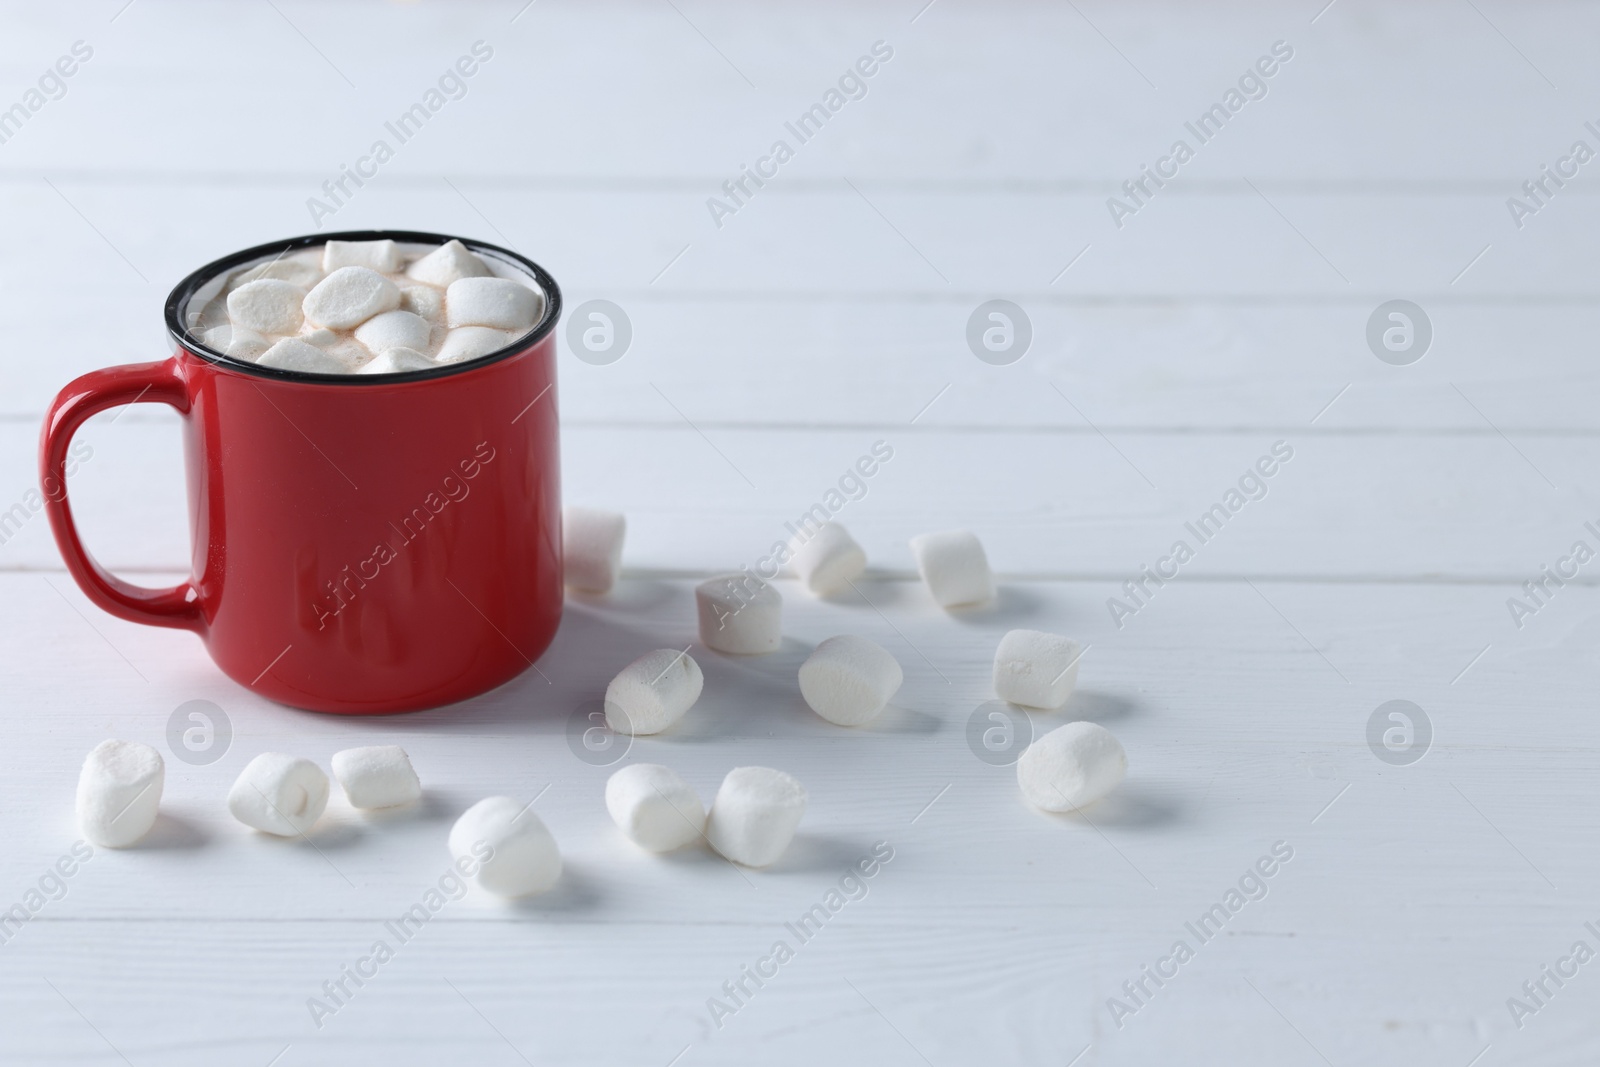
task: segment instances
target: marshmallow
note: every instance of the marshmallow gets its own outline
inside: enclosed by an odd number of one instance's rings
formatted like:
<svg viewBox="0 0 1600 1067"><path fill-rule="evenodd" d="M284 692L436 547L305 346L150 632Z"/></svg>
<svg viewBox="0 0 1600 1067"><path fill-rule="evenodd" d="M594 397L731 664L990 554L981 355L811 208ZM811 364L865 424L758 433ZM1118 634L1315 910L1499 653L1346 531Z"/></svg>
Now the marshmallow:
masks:
<svg viewBox="0 0 1600 1067"><path fill-rule="evenodd" d="M979 603L992 599L995 594L995 585L982 544L975 535L967 531L949 531L915 536L909 541L921 576L938 604L946 608Z"/></svg>
<svg viewBox="0 0 1600 1067"><path fill-rule="evenodd" d="M666 852L690 843L702 836L706 817L703 804L695 790L670 768L657 764L635 764L622 768L610 777L605 787L605 804L615 823L636 844L652 852Z"/></svg>
<svg viewBox="0 0 1600 1067"><path fill-rule="evenodd" d="M320 253L312 252L270 261L241 272L232 278L231 285L236 288L260 279L272 279L286 282L304 289L314 285L324 275L319 266Z"/></svg>
<svg viewBox="0 0 1600 1067"><path fill-rule="evenodd" d="M604 701L606 721L609 728L618 733L638 736L659 733L677 722L698 699L703 689L703 674L697 663L684 652L672 649L662 649L645 654L627 665L608 685Z"/></svg>
<svg viewBox="0 0 1600 1067"><path fill-rule="evenodd" d="M210 347L236 359L254 360L269 349L271 343L265 337L253 330L240 326L229 326L225 325L211 328L202 335L203 342Z"/></svg>
<svg viewBox="0 0 1600 1067"><path fill-rule="evenodd" d="M841 635L823 640L799 668L798 677L801 693L807 704L822 718L841 726L859 726L876 717L904 682L902 668L890 653L872 641L857 636Z"/></svg>
<svg viewBox="0 0 1600 1067"><path fill-rule="evenodd" d="M1077 641L1058 635L1038 631L1017 629L1007 632L998 644L993 667L993 682L996 695L1003 700L1029 707L1051 710L1060 708L1067 702L1075 685L1082 648Z"/></svg>
<svg viewBox="0 0 1600 1067"><path fill-rule="evenodd" d="M228 294L226 302L231 323L265 334L292 334L299 330L303 319L302 304L306 296L304 289L284 281L271 279L260 279L246 283Z"/></svg>
<svg viewBox="0 0 1600 1067"><path fill-rule="evenodd" d="M432 286L444 288L463 278L486 277L493 274L485 263L458 240L451 240L413 262L406 271L407 276Z"/></svg>
<svg viewBox="0 0 1600 1067"><path fill-rule="evenodd" d="M1024 796L1033 804L1047 811L1067 811L1086 806L1103 797L1122 781L1126 773L1127 759L1123 747L1111 733L1097 724L1079 721L1067 724L1034 741L1017 761L1018 781Z"/></svg>
<svg viewBox="0 0 1600 1067"><path fill-rule="evenodd" d="M319 327L304 330L295 338L305 343L314 345L320 348L329 348L344 339L336 332L328 329Z"/></svg>
<svg viewBox="0 0 1600 1067"><path fill-rule="evenodd" d="M352 329L378 314L398 308L400 303L400 290L392 281L368 268L359 265L341 267L330 274L309 291L303 302L303 314L313 325L337 329Z"/></svg>
<svg viewBox="0 0 1600 1067"><path fill-rule="evenodd" d="M563 534L564 580L566 585L587 592L603 593L610 590L618 577L626 527L625 515L617 512L569 505L563 512Z"/></svg>
<svg viewBox="0 0 1600 1067"><path fill-rule="evenodd" d="M402 287L401 292L401 308L432 322L436 322L442 319L444 306L444 294L437 289L424 285Z"/></svg>
<svg viewBox="0 0 1600 1067"><path fill-rule="evenodd" d="M441 363L460 362L489 354L507 346L514 338L511 332L483 327L461 327L450 330L442 343L436 356L437 361Z"/></svg>
<svg viewBox="0 0 1600 1067"><path fill-rule="evenodd" d="M81 833L94 844L118 849L134 844L147 834L157 819L164 782L164 761L157 750L140 742L105 740L93 749L84 762L77 787L76 808Z"/></svg>
<svg viewBox="0 0 1600 1067"><path fill-rule="evenodd" d="M388 745L352 748L335 753L331 759L332 770L352 806L359 809L373 809L391 807L416 801L422 794L420 782L404 749L399 746Z"/></svg>
<svg viewBox="0 0 1600 1067"><path fill-rule="evenodd" d="M541 294L518 281L493 277L466 277L451 283L446 290L446 309L448 326L480 326L508 330L519 334L530 329L539 318L543 302Z"/></svg>
<svg viewBox="0 0 1600 1067"><path fill-rule="evenodd" d="M243 770L231 788L227 798L229 812L241 822L259 831L280 836L302 835L312 827L324 811L329 796L329 780L322 770L309 760L280 753L259 754Z"/></svg>
<svg viewBox="0 0 1600 1067"><path fill-rule="evenodd" d="M421 353L409 348L398 347L387 349L358 368L356 373L366 375L377 375L401 373L419 370L433 369L439 365Z"/></svg>
<svg viewBox="0 0 1600 1067"><path fill-rule="evenodd" d="M809 591L820 596L840 590L863 573L867 562L865 552L840 524L829 522L824 524L807 540L795 536L790 545L792 554L791 565L796 575Z"/></svg>
<svg viewBox="0 0 1600 1067"><path fill-rule="evenodd" d="M447 847L460 870L466 861L482 861L473 879L480 887L499 896L518 897L541 892L551 887L561 875L562 863L557 844L539 816L511 797L495 796L480 801L464 812L451 829Z"/></svg>
<svg viewBox="0 0 1600 1067"><path fill-rule="evenodd" d="M275 343L255 360L258 365L313 374L348 374L349 368L333 351L320 348L295 338L284 338Z"/></svg>
<svg viewBox="0 0 1600 1067"><path fill-rule="evenodd" d="M774 651L781 643L781 597L773 587L748 575L730 575L709 580L698 585L695 590L698 612L700 639L707 647L717 651L735 654L759 654Z"/></svg>
<svg viewBox="0 0 1600 1067"><path fill-rule="evenodd" d="M405 310L392 310L373 316L354 330L354 338L374 353L396 348L406 348L421 352L430 346L431 326L424 318Z"/></svg>
<svg viewBox="0 0 1600 1067"><path fill-rule="evenodd" d="M351 337L339 336L322 350L344 368L344 373L351 373L374 358L374 353Z"/></svg>
<svg viewBox="0 0 1600 1067"><path fill-rule="evenodd" d="M803 816L807 799L806 791L798 781L786 773L765 767L739 767L729 772L716 794L706 821L705 833L712 847L725 858L749 867L764 867L776 861L788 847Z"/></svg>
<svg viewBox="0 0 1600 1067"><path fill-rule="evenodd" d="M392 240L356 241L344 241L330 240L324 245L322 259L322 271L332 272L344 267L357 266L386 274L398 273L404 264L397 244Z"/></svg>

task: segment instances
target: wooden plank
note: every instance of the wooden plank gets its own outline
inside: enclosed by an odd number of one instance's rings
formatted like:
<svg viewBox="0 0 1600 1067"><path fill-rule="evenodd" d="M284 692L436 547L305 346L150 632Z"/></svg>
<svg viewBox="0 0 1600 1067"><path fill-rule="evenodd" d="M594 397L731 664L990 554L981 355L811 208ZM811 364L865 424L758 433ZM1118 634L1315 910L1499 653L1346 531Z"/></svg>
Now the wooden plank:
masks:
<svg viewBox="0 0 1600 1067"><path fill-rule="evenodd" d="M1522 581L1563 555L1596 516L1583 502L1594 490L1594 438L1586 436L1503 437L1496 433L1317 433L1312 431L1170 434L1093 432L1062 403L1064 431L953 431L878 423L839 429L767 429L715 426L716 411L743 418L742 408L716 408L663 384L681 414L677 426L569 425L563 431L564 498L570 502L619 508L631 518L624 565L641 572L712 573L755 565L815 503L836 514L887 573L912 574L908 538L931 529L970 527L982 535L996 570L1013 575L1131 578L1185 540L1196 553L1186 575ZM174 420L148 421L137 411L113 425L106 412L81 437L94 453L73 480L75 506L87 544L112 567L181 567L189 557L179 432ZM0 480L9 501L23 501L36 480L32 426L0 423ZM43 513L18 513L19 528L0 548L0 565L10 568L60 567ZM869 478L841 481L879 440L895 455ZM1246 476L1279 442L1295 455L1258 486ZM1237 512L1190 530L1213 505L1237 504ZM1242 480L1257 501L1227 498ZM325 462L307 447L306 462Z"/></svg>
<svg viewBox="0 0 1600 1067"><path fill-rule="evenodd" d="M1049 302L1055 294L1105 300L1266 297L1321 302L1334 298L1371 304L1403 293L1425 304L1495 296L1590 304L1597 272L1576 235L1600 213L1600 196L1572 195L1516 230L1504 208L1505 192L1450 193L1419 197L1390 192L1295 190L1239 182L1155 201L1118 230L1097 193L880 189L868 181L795 189L772 186L719 229L708 217L703 196L688 190L523 190L464 178L417 187L369 186L330 221L341 228L408 226L464 233L515 246L548 266L565 285L606 289L620 297L658 290L687 295L783 293L789 300L913 294L1006 295ZM40 249L41 261L12 261L0 279L8 285L45 287L70 264L80 282L100 288L113 303L151 287L158 299L189 270L234 249L316 229L306 211L304 189L186 182L46 182L43 174L6 182L0 192L28 247ZM163 220L185 217L190 235L177 242Z"/></svg>
<svg viewBox="0 0 1600 1067"><path fill-rule="evenodd" d="M1571 348L1570 338L1596 329L1591 259L1559 220L1491 250L1454 290L1448 279L1471 259L1497 208L1487 201L1429 204L1419 249L1363 274L1346 258L1348 287L1253 193L1158 204L1184 216L1097 246L1054 287L1048 281L1075 253L1059 240L1021 237L1041 212L1065 211L1058 196L896 194L896 201L926 217L917 244L951 270L949 287L849 191L772 196L771 211L740 232L693 240L684 195L567 193L548 227L537 204L508 189L473 190L473 198L515 242L552 266L572 309L596 297L620 303L633 325L632 349L616 364L600 367L579 362L564 330L564 409L573 420L656 421L673 417L654 386L748 409L752 393L770 410L743 412L742 421L822 425L908 419L942 386L955 387L929 421L956 425L1051 425L1073 414L1055 391L1067 392L1096 426L1134 428L1290 427L1308 422L1348 383L1352 390L1328 416L1329 426L1530 431L1594 429L1597 374ZM10 332L18 358L0 414L36 419L70 376L113 363L162 357L169 350L159 313L166 289L197 264L231 248L305 228L279 193L276 222L251 190L60 184L58 193L41 183L0 186L24 244L41 249L42 260L0 262L0 287L18 307L56 307L67 275L100 306L65 335L49 316L30 316ZM1332 234L1346 227L1364 256L1384 257L1409 210L1403 197L1295 196L1283 203ZM350 207L373 225L411 218L415 225L497 236L450 190L383 192ZM1433 330L1427 354L1413 366L1390 367L1369 349L1368 324L1377 307L1400 293L1421 303ZM968 347L968 320L997 293L1020 304L1032 327L1032 345L1019 363L1001 368L981 362ZM600 249L590 237L621 220L637 240ZM176 242L161 220L186 213L201 223ZM1576 199L1560 206L1581 222L1600 202ZM650 281L687 244L689 252L654 287ZM1244 264L1235 272L1217 272L1217 257Z"/></svg>
<svg viewBox="0 0 1600 1067"><path fill-rule="evenodd" d="M1096 620L1106 583L1019 583L998 612L948 618L906 582L865 586L894 626L862 605L818 603L786 584L787 642L773 657L738 661L702 652L708 692L679 730L637 743L626 758L668 761L706 793L733 763L774 762L801 776L813 794L802 839L777 868L742 875L704 853L656 859L636 853L608 826L599 795L607 770L574 757L564 723L637 650L693 639L688 583L629 581L610 600L575 602L541 671L460 707L377 721L306 715L259 702L211 669L193 637L115 622L36 575L5 575L0 637L31 644L33 677L73 682L29 686L0 806L14 828L0 874L13 897L25 891L71 842L70 769L106 733L161 743L170 713L186 699L213 699L233 722L233 748L209 768L169 760L165 824L152 847L96 855L4 950L3 994L33 1021L0 1037L11 1057L103 1054L77 1011L136 1062L155 1054L212 1063L216 1046L163 1043L162 1033L210 1034L232 1053L266 1061L287 1043L312 1063L357 1040L410 1063L449 1031L485 1058L512 1058L443 981L449 980L527 1056L546 1049L552 1062L744 1055L761 1042L796 1064L852 1041L885 1057L910 1056L876 1011L936 1063L987 1054L1062 1063L1091 1043L1100 1062L1148 1062L1205 1032L1220 1059L1251 1039L1289 1057L1302 1054L1247 981L1337 1063L1408 1051L1468 1059L1490 1040L1527 1058L1592 1044L1576 991L1518 1034L1503 1001L1583 931L1576 890L1594 875L1591 853L1570 847L1597 815L1579 782L1597 753L1582 709L1595 589L1572 589L1521 636L1501 637L1491 603L1511 590L1432 586L1187 584L1174 587L1122 632ZM1039 730L1078 716L1105 722L1130 749L1130 780L1090 821L1039 816L1019 801L1010 770L973 758L966 722L988 697L989 658L999 631L1016 624L1071 630L1093 643L1066 714L1033 716ZM508 910L473 898L450 906L319 1033L304 1002L370 945L444 870L443 835L455 813L485 792L531 796L548 785L536 808L561 840L571 871L555 896ZM323 762L340 746L391 741L407 745L430 790L421 813L368 821L336 802L313 848L252 838L219 810L228 781L256 750L287 747ZM880 639L905 662L908 684L885 719L860 732L827 726L798 704L791 673L813 642L843 628ZM781 977L718 1031L704 1006L877 840L891 841L896 856ZM1104 1006L1278 839L1296 850L1268 891L1119 1031ZM1436 730L1431 752L1406 768L1374 760L1363 734L1373 708L1399 696L1422 705ZM1527 705L1526 677L1540 676L1539 729L1507 737L1505 707ZM1489 636L1495 646L1458 676ZM1509 918L1483 926L1484 908Z"/></svg>
<svg viewBox="0 0 1600 1067"><path fill-rule="evenodd" d="M458 11L424 5L367 9L289 3L219 16L202 4L146 4L109 24L115 4L16 13L0 55L0 68L20 91L80 37L98 49L64 99L50 103L6 149L9 164L105 171L109 157L122 167L173 170L172 148L251 114L253 135L202 137L204 150L183 163L225 174L296 173L321 177L349 162L478 38L498 49L462 99L447 104L427 129L428 148L453 173L620 176L731 175L782 134L782 122L818 101L844 70L881 38L897 50L861 99L846 105L806 155L861 175L909 180L1074 178L1120 183L1160 155L1278 39L1293 45L1296 56L1269 81L1267 98L1247 104L1184 180L1227 173L1321 181L1524 179L1565 149L1579 132L1597 85L1582 42L1600 18L1582 5L1536 4L1484 15L1443 1L1389 8L1347 2L1321 14L1254 4L1212 6L1200 18L1178 8L1125 11L1111 5L1080 5L1079 11L1015 4L994 10L942 2L919 15L919 3L756 13L729 4L625 5L614 16L552 3L521 13L521 0ZM223 85L225 92L195 93L195 84Z"/></svg>

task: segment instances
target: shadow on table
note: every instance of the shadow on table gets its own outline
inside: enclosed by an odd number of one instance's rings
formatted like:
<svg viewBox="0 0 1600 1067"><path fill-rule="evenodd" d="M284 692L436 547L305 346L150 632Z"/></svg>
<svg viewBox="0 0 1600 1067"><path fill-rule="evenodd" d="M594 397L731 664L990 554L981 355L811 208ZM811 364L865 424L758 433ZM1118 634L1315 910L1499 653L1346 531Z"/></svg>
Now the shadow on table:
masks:
<svg viewBox="0 0 1600 1067"><path fill-rule="evenodd" d="M1136 703L1124 696L1103 691L1078 689L1074 691L1062 711L1062 724L1074 721L1089 721L1101 724L1128 717L1137 710Z"/></svg>
<svg viewBox="0 0 1600 1067"><path fill-rule="evenodd" d="M962 624L987 627L1003 626L1020 629L1027 621L1040 615L1047 604L1043 597L1022 586L1014 584L1003 584L998 587L996 598L984 604L947 609L946 613L951 620ZM1059 604L1056 613L1058 618L1061 610Z"/></svg>
<svg viewBox="0 0 1600 1067"><path fill-rule="evenodd" d="M592 911L598 908L604 900L596 880L588 875L582 868L564 860L560 878L552 888L542 894L506 901L507 908L519 914L531 916L557 914L569 914Z"/></svg>
<svg viewBox="0 0 1600 1067"><path fill-rule="evenodd" d="M864 838L847 837L800 831L778 862L765 869L776 873L813 873L831 871L843 871L854 866L857 861L872 854L874 843Z"/></svg>
<svg viewBox="0 0 1600 1067"><path fill-rule="evenodd" d="M367 731L403 741L405 733L480 733L492 726L498 734L547 735L564 731L573 712L587 701L596 701L620 668L640 656L659 647L683 648L694 640L692 613L682 629L665 633L642 622L636 625L624 621L626 612L641 610L627 606L642 597L665 596L674 592L666 583L628 582L610 597L569 598L559 631L546 652L519 675L494 690L462 702L414 712L389 715L341 717L351 731ZM703 653L690 649L698 662Z"/></svg>
<svg viewBox="0 0 1600 1067"><path fill-rule="evenodd" d="M132 849L142 851L182 851L202 848L210 841L210 835L196 822L164 811L159 814L153 828Z"/></svg>
<svg viewBox="0 0 1600 1067"><path fill-rule="evenodd" d="M617 583L609 593L593 594L570 589L566 591L566 608L569 612L576 607L586 613L603 616L609 614L631 615L643 612L667 602L680 592L672 583L651 579L628 579Z"/></svg>
<svg viewBox="0 0 1600 1067"><path fill-rule="evenodd" d="M424 789L422 796L416 802L378 809L353 809L362 821L373 826L383 826L417 821L422 822L452 821L471 804L448 799L436 790Z"/></svg>
<svg viewBox="0 0 1600 1067"><path fill-rule="evenodd" d="M1151 829L1169 826L1181 820L1181 806L1176 797L1166 790L1147 782L1127 781L1111 794L1080 812L1058 813L1056 818L1102 829Z"/></svg>
<svg viewBox="0 0 1600 1067"><path fill-rule="evenodd" d="M802 831L797 832L790 845L776 862L766 868L752 868L737 864L718 854L704 838L684 847L652 856L656 862L678 866L720 865L731 867L748 883L758 886L761 878L771 874L810 873L848 868L864 856L871 855L873 844L864 840Z"/></svg>
<svg viewBox="0 0 1600 1067"><path fill-rule="evenodd" d="M944 721L931 714L891 703L887 706L873 719L859 727L840 727L842 729L871 734L912 734L927 735L939 732Z"/></svg>

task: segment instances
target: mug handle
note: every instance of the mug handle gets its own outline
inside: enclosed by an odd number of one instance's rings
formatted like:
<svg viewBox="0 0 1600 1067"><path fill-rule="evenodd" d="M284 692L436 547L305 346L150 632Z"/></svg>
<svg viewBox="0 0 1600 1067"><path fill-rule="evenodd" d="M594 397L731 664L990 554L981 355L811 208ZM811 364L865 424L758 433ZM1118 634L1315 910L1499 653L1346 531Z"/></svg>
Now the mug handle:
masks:
<svg viewBox="0 0 1600 1067"><path fill-rule="evenodd" d="M189 388L175 358L164 361L120 366L93 371L72 381L58 394L44 421L40 447L40 476L46 510L55 539L70 573L91 601L113 616L138 623L204 632L205 624L197 593L190 581L161 590L130 584L104 570L81 543L68 500L65 470L67 451L75 433L87 418L107 408L141 402L163 402L187 416L191 401Z"/></svg>

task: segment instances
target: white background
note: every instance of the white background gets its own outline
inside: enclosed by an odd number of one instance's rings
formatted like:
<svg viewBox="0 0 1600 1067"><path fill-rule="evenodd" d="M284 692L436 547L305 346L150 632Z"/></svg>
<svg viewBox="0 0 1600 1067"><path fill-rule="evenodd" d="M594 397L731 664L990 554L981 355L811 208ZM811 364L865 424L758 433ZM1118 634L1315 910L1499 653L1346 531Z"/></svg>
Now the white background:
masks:
<svg viewBox="0 0 1600 1067"><path fill-rule="evenodd" d="M1587 965L1518 1029L1506 1002L1598 925L1595 564L1517 627L1506 602L1600 520L1595 486L1598 162L1517 228L1505 202L1600 120L1592 6L1494 1L1126 5L593 3L103 3L0 8L0 108L11 106L78 40L94 55L0 150L0 509L34 486L38 424L54 393L80 372L167 354L159 308L179 277L232 249L312 230L307 202L479 39L494 58L324 226L435 229L517 247L556 275L569 305L611 299L632 319L632 348L609 367L560 354L565 497L628 513L627 579L610 598L575 599L540 671L460 707L356 722L269 705L221 677L191 635L124 624L92 609L64 572L41 514L0 546L5 773L0 774L0 907L20 900L76 838L71 799L82 755L109 735L165 746L168 718L186 700L214 701L232 722L232 747L210 767L169 759L163 822L142 848L96 854L0 951L0 1060L8 1063L959 1064L1582 1064L1599 1055L1600 962ZM651 858L622 839L603 812L604 768L575 757L566 730L634 655L694 641L692 582L754 559L878 439L895 454L841 517L873 560L864 595L824 603L785 583L787 641L774 656L737 661L698 649L707 694L680 727L626 754L675 766L709 798L728 767L756 762L793 771L812 794L801 838L773 869L741 872L702 850ZM1128 782L1084 817L1040 815L966 741L999 635L1016 625L1068 633L1092 645L1066 711L1033 716L1036 732L1079 717L1105 723L1129 749ZM444 872L447 827L467 804L495 792L530 799L561 842L569 869L555 892L512 906L472 897L449 905L319 1030L306 1005ZM96 418L73 494L88 542L106 564L145 583L171 582L189 557L177 417L143 406ZM225 816L227 785L260 750L314 757L375 741L405 744L429 790L420 810L369 820L336 799L310 844L261 839ZM895 707L865 730L829 727L799 701L793 672L816 641L846 631L880 640L907 670ZM1105 604L1279 440L1295 455L1173 582L1119 630ZM738 214L715 226L705 203L881 39L894 57ZM1280 40L1294 56L1149 204L1117 228L1105 203ZM705 1006L879 840L895 859L720 1030ZM1120 1029L1107 1004L1279 840L1295 858ZM950 526L978 531L1002 580L991 608L946 615L915 579L906 538ZM966 348L967 317L991 297L1017 302L1034 328L1024 359L991 367ZM1435 335L1420 363L1391 367L1366 346L1367 317L1391 298L1419 303ZM1380 762L1365 740L1369 715L1395 698L1425 709L1433 746L1409 767Z"/></svg>

